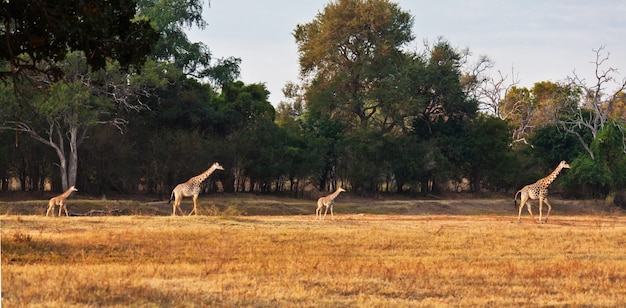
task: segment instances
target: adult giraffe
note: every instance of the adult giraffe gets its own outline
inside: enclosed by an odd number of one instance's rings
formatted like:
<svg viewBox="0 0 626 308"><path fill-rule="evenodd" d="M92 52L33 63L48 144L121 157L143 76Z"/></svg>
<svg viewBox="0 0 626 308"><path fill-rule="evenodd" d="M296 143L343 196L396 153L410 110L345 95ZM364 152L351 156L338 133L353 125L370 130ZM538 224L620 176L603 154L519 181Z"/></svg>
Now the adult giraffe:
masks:
<svg viewBox="0 0 626 308"><path fill-rule="evenodd" d="M173 211L172 216L176 216L176 208L180 211L183 216L185 214L180 207L181 200L185 197L193 196L193 210L189 213L189 217L193 213L197 214L197 201L199 194L201 190L201 183L205 180L216 170L225 170L217 161L211 167L201 174L198 175L191 178L186 182L177 185L172 192L168 203L174 200L173 207Z"/></svg>
<svg viewBox="0 0 626 308"><path fill-rule="evenodd" d="M531 210L531 204L527 201L530 199L534 200L539 198L539 223L542 223L542 208L544 200L548 208L548 212L546 216L545 222L547 222L552 208L547 198L549 185L555 180L563 168L570 168L570 165L565 161L561 161L554 171L544 178L543 178L532 184L525 186L516 193L514 200L514 205L517 206L516 201L518 194L521 194L521 202L519 206L518 222L521 222L521 214L524 204L527 204L527 209L533 220L535 220Z"/></svg>

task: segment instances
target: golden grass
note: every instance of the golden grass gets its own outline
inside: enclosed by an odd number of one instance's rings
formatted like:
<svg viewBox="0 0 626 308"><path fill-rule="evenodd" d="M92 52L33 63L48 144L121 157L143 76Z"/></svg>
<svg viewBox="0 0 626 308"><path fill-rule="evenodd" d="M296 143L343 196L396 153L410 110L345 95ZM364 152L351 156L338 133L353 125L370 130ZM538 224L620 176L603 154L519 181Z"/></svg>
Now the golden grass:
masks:
<svg viewBox="0 0 626 308"><path fill-rule="evenodd" d="M626 306L626 224L621 217L593 216L552 216L549 224L535 224L526 216L521 224L514 223L516 216L442 216L344 215L322 222L312 220L314 216L234 217L150 217L143 216L50 218L35 216L6 216L2 218L2 307L49 306L78 307L125 306L160 307L227 306L350 307L481 306Z"/></svg>

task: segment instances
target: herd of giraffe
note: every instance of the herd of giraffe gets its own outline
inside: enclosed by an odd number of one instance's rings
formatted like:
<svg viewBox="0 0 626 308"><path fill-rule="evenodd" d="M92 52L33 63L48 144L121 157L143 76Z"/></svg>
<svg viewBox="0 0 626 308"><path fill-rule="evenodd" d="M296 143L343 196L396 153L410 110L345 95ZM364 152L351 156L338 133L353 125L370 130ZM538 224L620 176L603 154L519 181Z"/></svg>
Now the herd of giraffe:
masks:
<svg viewBox="0 0 626 308"><path fill-rule="evenodd" d="M521 202L518 209L518 222L521 222L521 213L525 203L532 219L534 220L529 199L534 200L539 199L539 223L542 223L542 211L544 201L549 209L543 222L547 222L551 211L552 207L547 198L548 192L548 188L564 168L570 168L570 165L565 161L561 161L557 167L547 176L532 184L527 185L515 193L514 202L514 206L517 207L517 196L520 195ZM217 161L211 167L202 173L189 179L188 181L177 185L173 190L170 196L168 203L174 200L173 207L172 216L176 216L176 208L184 215L184 213L180 207L183 197L192 197L193 203L193 208L188 215L194 214L197 215L197 200L201 190L201 184L216 170L225 170ZM334 193L318 199L315 214L315 220L324 220L330 208L331 218L334 219L333 207L335 198L342 192L346 192L343 188L339 187ZM55 205L59 205L59 217L64 209L66 216L69 216L66 206L66 199L75 191L79 190L72 186L62 194L54 197L49 200L46 216L50 213L54 216ZM324 207L325 211L323 217L320 213Z"/></svg>

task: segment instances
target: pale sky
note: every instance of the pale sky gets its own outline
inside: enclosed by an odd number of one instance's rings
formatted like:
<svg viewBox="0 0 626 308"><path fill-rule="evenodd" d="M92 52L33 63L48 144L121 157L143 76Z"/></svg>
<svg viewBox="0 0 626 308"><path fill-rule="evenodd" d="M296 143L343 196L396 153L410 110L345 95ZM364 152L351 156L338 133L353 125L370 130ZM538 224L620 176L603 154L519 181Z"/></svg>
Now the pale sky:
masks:
<svg viewBox="0 0 626 308"><path fill-rule="evenodd" d="M519 86L530 87L536 82L545 81L558 82L575 73L592 84L594 72L595 49L605 45L604 51L611 53L607 65L619 70L619 79L626 78L626 2L621 0L606 0L592 1L576 0L522 1L476 0L397 1L401 8L414 16L414 40L406 49L423 51L425 39L432 43L440 36L457 49L469 48L475 58L484 54L496 63L489 73L496 78L498 70L510 76L513 68ZM297 25L311 22L330 0L264 0L210 0L210 6L205 4L203 15L209 25L203 30L193 29L188 32L190 41L206 43L215 58L234 56L242 59L240 80L247 84L263 82L271 93L269 100L275 107L283 98L282 89L288 81L299 82L299 69L297 47L292 34Z"/></svg>

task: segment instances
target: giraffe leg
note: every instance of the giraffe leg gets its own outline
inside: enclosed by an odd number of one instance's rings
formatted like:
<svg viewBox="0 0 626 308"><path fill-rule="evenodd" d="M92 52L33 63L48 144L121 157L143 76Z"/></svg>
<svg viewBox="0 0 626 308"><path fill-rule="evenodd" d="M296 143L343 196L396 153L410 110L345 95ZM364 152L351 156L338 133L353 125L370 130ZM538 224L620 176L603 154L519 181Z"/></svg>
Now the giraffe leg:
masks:
<svg viewBox="0 0 626 308"><path fill-rule="evenodd" d="M61 210L63 209L65 211L66 215L67 218L69 216L66 206L65 202L64 202L62 203L61 203L59 211L59 218L61 215Z"/></svg>
<svg viewBox="0 0 626 308"><path fill-rule="evenodd" d="M527 205L527 209L530 215L532 220L535 221L534 219L534 215L532 213L531 207L531 203L527 201L526 204Z"/></svg>
<svg viewBox="0 0 626 308"><path fill-rule="evenodd" d="M175 199L173 205L173 212L172 216L176 216L176 209L177 209L182 213L180 214L184 216L184 213L180 207L180 204L183 197L181 196L183 195L175 195Z"/></svg>
<svg viewBox="0 0 626 308"><path fill-rule="evenodd" d="M332 203L329 205L331 214L331 219L334 220L334 212L333 214L334 203Z"/></svg>
<svg viewBox="0 0 626 308"><path fill-rule="evenodd" d="M545 223L549 222L548 221L549 216L551 211L551 207L552 208L550 203L549 203L547 198L544 199L544 200L548 208L548 211L545 219Z"/></svg>
<svg viewBox="0 0 626 308"><path fill-rule="evenodd" d="M193 208L188 215L189 216L193 215L191 214L194 213L197 217L197 203L198 195L193 195Z"/></svg>
<svg viewBox="0 0 626 308"><path fill-rule="evenodd" d="M184 216L184 212L181 207L181 203L183 198L181 195L181 197L177 204L176 203L176 207L181 214L181 216Z"/></svg>
<svg viewBox="0 0 626 308"><path fill-rule="evenodd" d="M325 207L326 207L324 215L322 219L323 220L324 220L327 213L328 213L329 207L330 205L327 204Z"/></svg>
<svg viewBox="0 0 626 308"><path fill-rule="evenodd" d="M519 224L521 221L521 215L524 205L526 204L528 208L528 210L532 218L532 212L530 212L530 204L528 201L529 197L523 193L522 192L521 198L521 202L519 206L518 221Z"/></svg>
<svg viewBox="0 0 626 308"><path fill-rule="evenodd" d="M539 197L539 223L542 223L542 215L543 199L544 201L543 197Z"/></svg>
<svg viewBox="0 0 626 308"><path fill-rule="evenodd" d="M53 203L49 203L49 206L46 213L46 216L48 216L51 211L54 217L54 205Z"/></svg>

